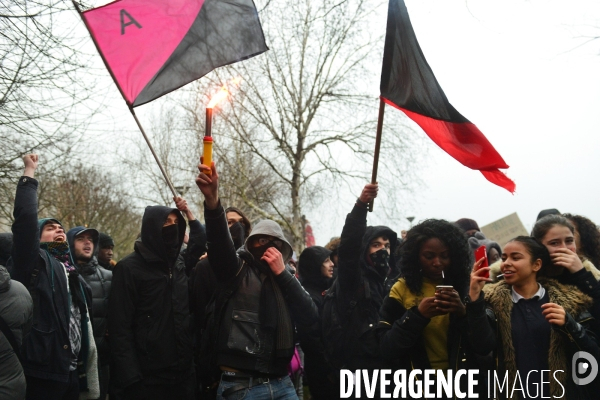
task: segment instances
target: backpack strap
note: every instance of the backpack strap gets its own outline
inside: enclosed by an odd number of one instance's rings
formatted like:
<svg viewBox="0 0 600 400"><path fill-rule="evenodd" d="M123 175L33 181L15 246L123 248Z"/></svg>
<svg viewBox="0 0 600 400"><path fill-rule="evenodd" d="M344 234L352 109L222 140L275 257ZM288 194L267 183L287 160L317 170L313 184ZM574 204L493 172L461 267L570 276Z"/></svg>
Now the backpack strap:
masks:
<svg viewBox="0 0 600 400"><path fill-rule="evenodd" d="M366 299L370 299L371 295L370 287L367 280L363 278L364 289L365 297Z"/></svg>
<svg viewBox="0 0 600 400"><path fill-rule="evenodd" d="M12 331L9 327L5 320L0 316L0 330L4 335L9 342L13 349L20 362L21 362L20 348Z"/></svg>

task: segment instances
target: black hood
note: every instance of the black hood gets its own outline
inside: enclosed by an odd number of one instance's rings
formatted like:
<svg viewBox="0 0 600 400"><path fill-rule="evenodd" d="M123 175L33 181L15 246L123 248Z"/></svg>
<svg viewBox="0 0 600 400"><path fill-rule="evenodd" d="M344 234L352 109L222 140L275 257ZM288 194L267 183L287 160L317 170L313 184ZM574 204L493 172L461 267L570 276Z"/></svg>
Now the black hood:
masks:
<svg viewBox="0 0 600 400"><path fill-rule="evenodd" d="M397 234L393 230L388 227L384 226L371 226L367 227L364 235L363 235L361 251L361 264L370 270L374 270L372 269L367 262L368 251L370 242L376 238L384 236L388 238L390 242L390 248L393 253L394 248L395 250L397 239ZM391 268L394 265L393 254L391 254L389 263Z"/></svg>
<svg viewBox="0 0 600 400"><path fill-rule="evenodd" d="M328 285L329 279L322 275L321 268L324 261L331 255L331 251L319 246L313 246L304 249L299 257L298 264L298 270L301 282L304 286L308 285L323 286L326 288Z"/></svg>
<svg viewBox="0 0 600 400"><path fill-rule="evenodd" d="M170 264L176 260L169 260L167 248L163 240L162 231L163 226L169 214L173 212L177 214L178 222L178 241L180 250L183 242L186 228L186 223L180 212L176 209L163 206L148 206L145 210L142 221L141 234L141 243L146 250L141 252L136 243L136 249L148 262L147 252L151 253L157 258Z"/></svg>
<svg viewBox="0 0 600 400"><path fill-rule="evenodd" d="M7 260L11 257L11 253L13 242L13 233L0 233L0 265L5 266Z"/></svg>

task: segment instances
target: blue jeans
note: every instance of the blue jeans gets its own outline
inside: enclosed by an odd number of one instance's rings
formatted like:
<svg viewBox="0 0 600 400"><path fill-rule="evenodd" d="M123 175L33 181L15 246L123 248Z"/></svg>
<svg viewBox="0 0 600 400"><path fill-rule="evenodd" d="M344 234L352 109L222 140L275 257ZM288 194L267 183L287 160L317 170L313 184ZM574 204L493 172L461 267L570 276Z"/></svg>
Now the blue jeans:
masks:
<svg viewBox="0 0 600 400"><path fill-rule="evenodd" d="M239 400L243 399L256 400L299 400L292 382L289 376L278 378L273 378L267 383L255 386L249 389L242 389L235 392L226 397L222 396L223 391L239 383L221 380L217 393L217 400Z"/></svg>

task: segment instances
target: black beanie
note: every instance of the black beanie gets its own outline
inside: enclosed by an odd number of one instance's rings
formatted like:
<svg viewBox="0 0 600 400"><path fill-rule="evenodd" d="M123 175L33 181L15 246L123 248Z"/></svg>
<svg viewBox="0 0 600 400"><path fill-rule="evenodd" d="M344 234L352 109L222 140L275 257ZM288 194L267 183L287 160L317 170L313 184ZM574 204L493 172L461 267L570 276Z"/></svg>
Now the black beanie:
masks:
<svg viewBox="0 0 600 400"><path fill-rule="evenodd" d="M472 219L464 218L462 218L453 223L455 224L454 225L459 227L460 228L464 231L475 230L480 231L480 229L476 221Z"/></svg>
<svg viewBox="0 0 600 400"><path fill-rule="evenodd" d="M556 209L552 208L554 209L545 209L539 212L539 213L536 220L537 221L544 217L548 215L560 215L560 212Z"/></svg>
<svg viewBox="0 0 600 400"><path fill-rule="evenodd" d="M115 246L114 241L108 234L100 232L99 235L99 248L106 248L111 246Z"/></svg>

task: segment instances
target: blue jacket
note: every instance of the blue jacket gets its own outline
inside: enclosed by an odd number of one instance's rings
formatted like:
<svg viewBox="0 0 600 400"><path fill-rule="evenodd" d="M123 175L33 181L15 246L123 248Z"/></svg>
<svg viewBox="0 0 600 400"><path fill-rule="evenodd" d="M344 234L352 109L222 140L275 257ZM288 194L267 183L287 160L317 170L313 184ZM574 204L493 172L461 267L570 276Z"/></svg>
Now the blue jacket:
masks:
<svg viewBox="0 0 600 400"><path fill-rule="evenodd" d="M16 193L14 210L12 262L12 279L20 282L28 288L34 300L33 325L29 334L24 339L21 351L25 375L45 379L63 382L68 382L71 357L69 334L69 296L66 276L63 265L44 250L40 249L40 235L38 225L37 180L24 176L19 179ZM91 289L79 275L78 279L83 290L87 307L91 313ZM84 357L85 346L82 345L79 358L85 362L87 357ZM87 315L82 313L82 322L87 321Z"/></svg>

